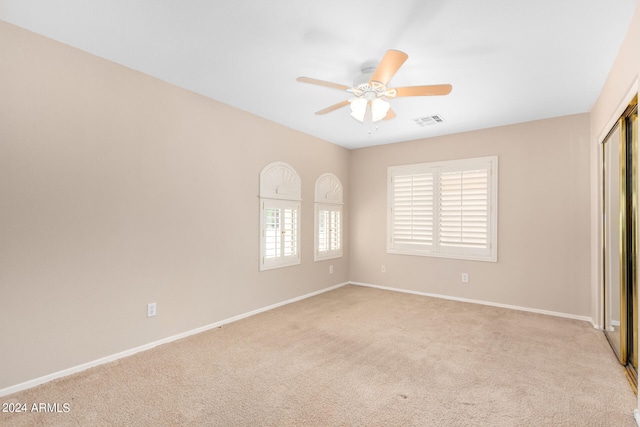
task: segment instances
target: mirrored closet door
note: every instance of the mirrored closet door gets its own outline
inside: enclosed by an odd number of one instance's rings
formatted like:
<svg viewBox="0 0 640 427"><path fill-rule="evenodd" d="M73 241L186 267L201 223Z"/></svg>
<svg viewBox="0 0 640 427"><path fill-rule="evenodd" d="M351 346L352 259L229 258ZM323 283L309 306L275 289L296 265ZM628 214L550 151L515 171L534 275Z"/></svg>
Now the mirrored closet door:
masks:
<svg viewBox="0 0 640 427"><path fill-rule="evenodd" d="M637 96L625 111L603 142L602 147L603 170L602 193L603 220L602 233L605 334L619 360L626 368L633 386L637 388L637 364L638 320L637 316L638 232L637 202L638 198L637 147L638 124L637 117Z"/></svg>

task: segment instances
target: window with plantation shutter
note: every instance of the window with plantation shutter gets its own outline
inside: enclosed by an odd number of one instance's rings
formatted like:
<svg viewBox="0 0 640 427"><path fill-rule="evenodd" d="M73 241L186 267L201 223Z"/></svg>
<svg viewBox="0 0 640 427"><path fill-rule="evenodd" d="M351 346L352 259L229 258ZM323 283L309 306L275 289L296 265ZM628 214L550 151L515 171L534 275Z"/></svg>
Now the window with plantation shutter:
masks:
<svg viewBox="0 0 640 427"><path fill-rule="evenodd" d="M388 252L400 254L433 256L491 261L497 261L497 156L442 162L389 167L388 202L389 206L388 223Z"/></svg>
<svg viewBox="0 0 640 427"><path fill-rule="evenodd" d="M263 236L264 242L264 252L262 261L263 269L299 264L299 226L299 220L298 216L299 208L299 202L295 202L264 200L262 203L262 213L264 220Z"/></svg>
<svg viewBox="0 0 640 427"><path fill-rule="evenodd" d="M315 261L340 257L342 256L342 215L343 193L342 185L339 179L334 175L330 173L326 173L317 178L315 189Z"/></svg>
<svg viewBox="0 0 640 427"><path fill-rule="evenodd" d="M300 264L300 240L301 228L300 219L301 181L295 170L287 164L282 162L275 162L265 166L260 175L260 271Z"/></svg>
<svg viewBox="0 0 640 427"><path fill-rule="evenodd" d="M316 244L316 255L315 260L333 258L342 256L342 238L341 227L342 221L341 216L342 210L342 206L336 205L327 205L317 204L316 207Z"/></svg>

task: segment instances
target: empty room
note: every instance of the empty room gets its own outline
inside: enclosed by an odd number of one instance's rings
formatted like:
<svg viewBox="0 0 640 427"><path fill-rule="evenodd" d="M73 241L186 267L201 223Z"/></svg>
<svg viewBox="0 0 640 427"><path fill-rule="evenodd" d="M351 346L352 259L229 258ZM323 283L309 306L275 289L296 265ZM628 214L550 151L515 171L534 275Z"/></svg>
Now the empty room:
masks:
<svg viewBox="0 0 640 427"><path fill-rule="evenodd" d="M640 272L640 187L637 108L640 68L640 7L637 0L505 0L293 1L0 0L0 425L5 426L525 426L638 426L638 276Z"/></svg>

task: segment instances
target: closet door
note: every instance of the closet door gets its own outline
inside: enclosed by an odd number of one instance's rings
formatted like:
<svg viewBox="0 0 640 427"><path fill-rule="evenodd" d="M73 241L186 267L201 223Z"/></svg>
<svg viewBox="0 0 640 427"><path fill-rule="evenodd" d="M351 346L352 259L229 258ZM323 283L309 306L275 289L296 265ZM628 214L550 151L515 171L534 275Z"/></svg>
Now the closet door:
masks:
<svg viewBox="0 0 640 427"><path fill-rule="evenodd" d="M629 279L627 285L627 321L628 325L627 332L627 367L632 370L631 374L635 380L635 384L637 388L638 348L638 278L640 261L638 249L639 245L638 240L640 236L639 230L640 224L638 220L638 205L640 185L637 168L638 162L638 111L636 98L626 115L623 130L630 159L627 164L628 178L631 183L628 189L628 209L629 215L627 223L628 243L628 273Z"/></svg>
<svg viewBox="0 0 640 427"><path fill-rule="evenodd" d="M640 237L637 211L639 182L637 169L638 141L637 97L629 106L602 143L603 172L602 191L603 220L602 228L604 311L605 333L621 364L625 365L633 386L637 388L638 344L638 300L637 287L639 270L638 239Z"/></svg>
<svg viewBox="0 0 640 427"><path fill-rule="evenodd" d="M621 236L622 212L621 205L623 205L621 174L625 167L622 161L621 150L622 143L620 127L617 123L603 143L603 244L604 277L605 333L613 349L618 356L621 363L626 363L626 352L622 352L623 333L626 329L625 315L621 301L624 273L622 257L623 246Z"/></svg>

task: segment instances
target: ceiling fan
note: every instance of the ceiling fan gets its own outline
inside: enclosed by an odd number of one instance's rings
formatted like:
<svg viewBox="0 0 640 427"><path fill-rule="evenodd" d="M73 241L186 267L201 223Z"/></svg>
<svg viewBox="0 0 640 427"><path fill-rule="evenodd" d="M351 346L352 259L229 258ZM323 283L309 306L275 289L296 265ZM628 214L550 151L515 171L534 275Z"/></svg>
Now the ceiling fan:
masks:
<svg viewBox="0 0 640 427"><path fill-rule="evenodd" d="M330 87L352 93L354 97L348 100L343 101L316 112L318 115L326 114L350 104L352 117L361 122L376 122L380 120L389 120L396 116L386 99L409 96L428 96L447 95L453 90L450 84L390 88L386 86L408 57L406 53L396 50L388 50L382 60L377 67L365 64L362 68L362 74L355 79L353 87L307 77L298 77L296 81Z"/></svg>

